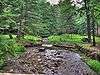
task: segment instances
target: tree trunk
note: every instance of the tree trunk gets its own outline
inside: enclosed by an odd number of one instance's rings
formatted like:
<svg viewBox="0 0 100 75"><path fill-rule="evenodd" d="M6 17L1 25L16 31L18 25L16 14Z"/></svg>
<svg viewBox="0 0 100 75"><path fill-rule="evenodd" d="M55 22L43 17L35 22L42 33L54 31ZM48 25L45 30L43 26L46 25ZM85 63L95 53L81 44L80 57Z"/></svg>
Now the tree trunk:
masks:
<svg viewBox="0 0 100 75"><path fill-rule="evenodd" d="M99 35L98 30L98 28L99 26L97 21L97 37Z"/></svg>
<svg viewBox="0 0 100 75"><path fill-rule="evenodd" d="M93 19L92 21L92 29L93 41L93 46L96 46L95 37L95 23Z"/></svg>
<svg viewBox="0 0 100 75"><path fill-rule="evenodd" d="M91 31L90 18L90 14L89 5L89 1L85 0L84 0L86 13L87 21L87 31L88 39L88 43L91 43Z"/></svg>
<svg viewBox="0 0 100 75"><path fill-rule="evenodd" d="M92 17L92 29L93 41L93 46L96 46L95 35L95 20L94 11L94 7L92 7L91 15Z"/></svg>

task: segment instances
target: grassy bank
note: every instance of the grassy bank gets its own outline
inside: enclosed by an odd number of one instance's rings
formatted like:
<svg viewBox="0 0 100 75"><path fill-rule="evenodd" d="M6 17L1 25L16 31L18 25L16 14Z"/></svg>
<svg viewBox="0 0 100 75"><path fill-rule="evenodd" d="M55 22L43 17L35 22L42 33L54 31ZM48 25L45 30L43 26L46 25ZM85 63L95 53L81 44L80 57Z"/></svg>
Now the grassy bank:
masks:
<svg viewBox="0 0 100 75"><path fill-rule="evenodd" d="M16 35L13 35L13 39L11 39L10 40L9 35L0 35L0 68L1 70L4 64L5 64L7 59L12 57L16 57L20 54L21 54L26 50L24 46L24 44L28 42L29 44L30 42L34 44L38 42L36 41L40 39L40 38L30 35L25 35L23 39L18 40L16 37Z"/></svg>
<svg viewBox="0 0 100 75"><path fill-rule="evenodd" d="M48 36L49 42L50 43L56 44L65 43L77 43L79 44L86 43L82 41L82 39L87 37L88 36L84 36L76 34L65 34L61 35L53 35L49 37ZM96 37L96 43L99 44L100 44L100 37Z"/></svg>
<svg viewBox="0 0 100 75"><path fill-rule="evenodd" d="M90 59L85 62L89 65L89 67L95 71L98 75L100 75L100 62L96 60Z"/></svg>
<svg viewBox="0 0 100 75"><path fill-rule="evenodd" d="M55 35L48 37L50 43L83 43L83 41L81 39L87 36L83 36L76 34L64 34L62 35Z"/></svg>

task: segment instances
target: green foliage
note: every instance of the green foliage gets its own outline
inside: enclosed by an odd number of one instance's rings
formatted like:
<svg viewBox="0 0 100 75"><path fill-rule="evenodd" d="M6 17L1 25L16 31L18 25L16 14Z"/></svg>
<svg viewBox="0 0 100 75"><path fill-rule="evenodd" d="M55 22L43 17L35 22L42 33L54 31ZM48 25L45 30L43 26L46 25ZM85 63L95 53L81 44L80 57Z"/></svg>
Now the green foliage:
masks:
<svg viewBox="0 0 100 75"><path fill-rule="evenodd" d="M8 35L3 35L5 36L1 35L0 38L0 68L2 68L2 67L5 63L6 60L10 57L15 57L19 54L25 51L25 48L19 44L17 44L15 39L9 39Z"/></svg>
<svg viewBox="0 0 100 75"><path fill-rule="evenodd" d="M23 38L30 40L37 40L39 38L29 35L27 35Z"/></svg>
<svg viewBox="0 0 100 75"><path fill-rule="evenodd" d="M9 36L10 35L0 35L0 38L3 39L10 39ZM16 39L16 35L12 35L14 39L15 37Z"/></svg>
<svg viewBox="0 0 100 75"><path fill-rule="evenodd" d="M100 74L100 62L99 61L90 59L90 60L87 61L87 63L90 67L92 69L99 74Z"/></svg>
<svg viewBox="0 0 100 75"><path fill-rule="evenodd" d="M34 44L37 43L37 42L40 38L30 35L25 35L24 38L25 39L24 42L25 40L30 42Z"/></svg>
<svg viewBox="0 0 100 75"><path fill-rule="evenodd" d="M96 37L96 43L100 45L100 37Z"/></svg>
<svg viewBox="0 0 100 75"><path fill-rule="evenodd" d="M4 53L3 54L9 53L9 54L14 56L15 53L13 49L12 50L14 42L13 40L0 39L0 51ZM4 56L5 56L5 55L4 54Z"/></svg>
<svg viewBox="0 0 100 75"><path fill-rule="evenodd" d="M75 20L74 25L74 26L76 33L81 34L82 34L86 33L86 29L85 16L83 15L84 16L80 16L80 14L76 15L75 14L74 22Z"/></svg>
<svg viewBox="0 0 100 75"><path fill-rule="evenodd" d="M86 33L86 18L85 11L84 7L80 9L79 10L72 6L71 5L70 1L66 0L62 1L57 5L52 6L48 3L44 2L47 0L29 0L0 0L1 3L3 4L2 11L0 14L0 27L3 28L8 28L11 30L18 28L19 31L25 32L25 34L27 34L31 33L33 35L47 36L57 34L67 33L71 33L70 29L71 31L72 29L73 33L78 33L82 34ZM91 8L94 4L95 15L96 19L95 19L99 24L100 18L100 3L99 1L91 0L90 4ZM39 25L34 25L34 24L40 24ZM92 3L93 1L93 5ZM39 26L40 25L40 28L39 27ZM11 27L10 29L9 27Z"/></svg>
<svg viewBox="0 0 100 75"><path fill-rule="evenodd" d="M49 41L49 42L54 43L82 43L82 40L81 39L87 36L83 36L75 34L65 34L57 36L55 35L48 37Z"/></svg>
<svg viewBox="0 0 100 75"><path fill-rule="evenodd" d="M18 44L14 44L13 50L14 50L16 54L20 54L25 51L25 50L24 46Z"/></svg>
<svg viewBox="0 0 100 75"><path fill-rule="evenodd" d="M2 56L6 56L8 54L9 55L16 56L17 52L21 52L25 51L25 48L21 45L15 42L17 41L14 39L0 39L0 53L4 55Z"/></svg>
<svg viewBox="0 0 100 75"><path fill-rule="evenodd" d="M15 56L15 51L11 48L13 48L13 41L9 40L10 41L3 39L0 38L0 68L1 68L3 64L4 64L6 59L7 59L9 55L14 56Z"/></svg>
<svg viewBox="0 0 100 75"><path fill-rule="evenodd" d="M87 38L87 36L85 36L77 34L64 34L62 35L53 35L49 37L48 38L50 43L83 43L82 38ZM96 43L99 44L100 44L100 37L96 37Z"/></svg>
<svg viewBox="0 0 100 75"><path fill-rule="evenodd" d="M33 43L36 43L38 39L39 41L40 37L38 36L34 37L36 36L30 35L24 35L24 40L22 37L21 42L22 40L25 41L29 41ZM2 39L15 41L15 45L16 43L16 39L17 41L16 35L12 35L13 37L13 39L10 39L9 36L10 35L0 35L0 36ZM20 41L20 40L19 39L19 41Z"/></svg>
<svg viewBox="0 0 100 75"><path fill-rule="evenodd" d="M10 40L9 35L0 35L0 68L1 70L4 64L5 66L5 61L10 57L15 57L24 52L25 50L25 48L22 42L27 43L25 42L30 42L34 44L38 42L36 41L40 39L40 38L32 36L33 35L26 35L25 34L24 39L19 40L16 38L16 35L12 35L13 37L13 39L11 39ZM18 40L19 42L16 41Z"/></svg>

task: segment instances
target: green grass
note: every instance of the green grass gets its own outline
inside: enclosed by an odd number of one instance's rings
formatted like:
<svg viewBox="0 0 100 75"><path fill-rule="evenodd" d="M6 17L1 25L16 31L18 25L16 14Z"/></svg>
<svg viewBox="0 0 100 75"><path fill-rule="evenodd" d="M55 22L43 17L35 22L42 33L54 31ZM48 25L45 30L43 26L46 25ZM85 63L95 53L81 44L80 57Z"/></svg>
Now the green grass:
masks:
<svg viewBox="0 0 100 75"><path fill-rule="evenodd" d="M0 44L1 42L0 49L1 49L0 52L3 48L4 50L7 49L11 50L15 51L15 55L16 53L20 53L24 51L24 47L22 43L20 42L25 42L24 43L26 42L30 42L34 44L38 41L37 40L41 39L40 38L30 35L25 35L23 39L19 40L16 38L16 35L12 35L13 37L13 39L11 39L10 40L9 35L0 35ZM17 42L18 40L19 42ZM10 48L11 49L9 49L9 48Z"/></svg>
<svg viewBox="0 0 100 75"><path fill-rule="evenodd" d="M10 57L15 57L19 55L20 54L25 51L25 48L19 44L15 42L17 41L13 39L11 39L11 40L3 38L0 38L0 69L2 69L3 65L4 65L7 58Z"/></svg>
<svg viewBox="0 0 100 75"><path fill-rule="evenodd" d="M24 38L25 40L30 42L34 44L38 42L37 41L41 38L30 35L25 35Z"/></svg>
<svg viewBox="0 0 100 75"><path fill-rule="evenodd" d="M55 36L55 35L48 37L50 43L82 43L82 40L81 39L87 36L83 36L75 34L62 34L64 35Z"/></svg>
<svg viewBox="0 0 100 75"><path fill-rule="evenodd" d="M25 35L23 40L21 37L21 40L27 41L31 42L35 44L40 38L41 37L37 37L30 35ZM10 35L0 35L0 38L8 40L10 40L16 41L16 35L12 35L13 37L13 39L10 39L9 36Z"/></svg>
<svg viewBox="0 0 100 75"><path fill-rule="evenodd" d="M76 43L80 44L84 43L82 40L82 38L86 38L88 36L84 36L76 34L65 34L61 35L53 35L49 37L48 38L50 43L58 44L63 43ZM96 37L96 43L99 44L100 44L100 37Z"/></svg>
<svg viewBox="0 0 100 75"><path fill-rule="evenodd" d="M23 53L25 50L25 48L22 43L19 43L22 42L27 42L28 41L29 42L36 43L38 39L39 41L40 38L33 36L29 35L25 35L24 39L18 40L16 37L16 35L12 35L13 37L13 39L11 39L10 40L9 35L0 35L0 69L2 69L2 67L5 63L6 58L10 56L14 57L18 56L18 55ZM19 41L19 42L18 42L18 41Z"/></svg>
<svg viewBox="0 0 100 75"><path fill-rule="evenodd" d="M0 35L1 38L6 39L10 39L9 36L10 35ZM12 35L14 39L15 37L16 39L16 35Z"/></svg>
<svg viewBox="0 0 100 75"><path fill-rule="evenodd" d="M91 60L87 60L87 64L91 67L90 68L94 70L95 72L100 73L100 62L99 61L90 59Z"/></svg>

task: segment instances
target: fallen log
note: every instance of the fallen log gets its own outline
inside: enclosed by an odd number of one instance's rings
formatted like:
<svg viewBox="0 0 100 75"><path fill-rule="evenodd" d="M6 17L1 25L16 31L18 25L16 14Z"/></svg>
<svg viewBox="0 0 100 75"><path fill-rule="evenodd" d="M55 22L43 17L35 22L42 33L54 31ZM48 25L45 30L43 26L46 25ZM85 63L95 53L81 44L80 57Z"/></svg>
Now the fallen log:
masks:
<svg viewBox="0 0 100 75"><path fill-rule="evenodd" d="M56 47L61 47L67 49L72 49L76 47L73 45L52 45Z"/></svg>

